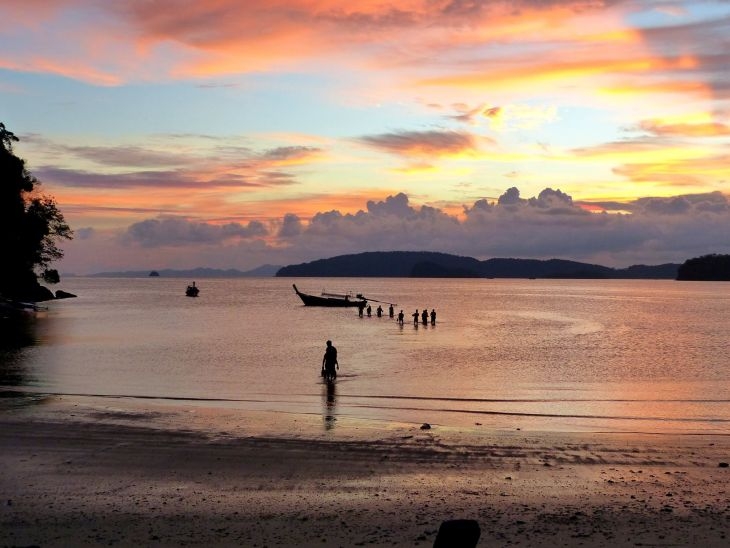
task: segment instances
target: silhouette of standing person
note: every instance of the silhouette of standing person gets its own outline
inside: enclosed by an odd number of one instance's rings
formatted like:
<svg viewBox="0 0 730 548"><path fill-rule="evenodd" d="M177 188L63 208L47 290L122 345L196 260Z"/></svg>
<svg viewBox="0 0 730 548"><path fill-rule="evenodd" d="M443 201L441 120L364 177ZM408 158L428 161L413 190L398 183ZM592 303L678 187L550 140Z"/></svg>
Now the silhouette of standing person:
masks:
<svg viewBox="0 0 730 548"><path fill-rule="evenodd" d="M428 313L427 308L424 308L422 312L421 317L423 325L427 325L428 321Z"/></svg>
<svg viewBox="0 0 730 548"><path fill-rule="evenodd" d="M419 317L419 313L417 309L416 309L415 313L412 316L414 325L418 325Z"/></svg>
<svg viewBox="0 0 730 548"><path fill-rule="evenodd" d="M339 369L337 354L337 349L332 344L331 340L326 340L326 348L322 362L322 373L326 380L334 380L337 374L335 369Z"/></svg>
<svg viewBox="0 0 730 548"><path fill-rule="evenodd" d="M432 309L431 313L430 314L431 325L435 325L436 323L436 314L435 309Z"/></svg>
<svg viewBox="0 0 730 548"><path fill-rule="evenodd" d="M368 305L367 308L367 316L370 317L371 317L371 310L372 310L370 305Z"/></svg>
<svg viewBox="0 0 730 548"><path fill-rule="evenodd" d="M359 317L363 317L363 313L365 306L362 304L358 304L358 311Z"/></svg>
<svg viewBox="0 0 730 548"><path fill-rule="evenodd" d="M390 318L394 318L394 308L392 304L390 304L389 309L389 316Z"/></svg>
<svg viewBox="0 0 730 548"><path fill-rule="evenodd" d="M403 310L401 310L398 315L398 320L397 320L400 325L403 325L404 323L404 314Z"/></svg>
<svg viewBox="0 0 730 548"><path fill-rule="evenodd" d="M382 317L382 313L383 311L382 306L379 305L376 311L376 313L378 318Z"/></svg>

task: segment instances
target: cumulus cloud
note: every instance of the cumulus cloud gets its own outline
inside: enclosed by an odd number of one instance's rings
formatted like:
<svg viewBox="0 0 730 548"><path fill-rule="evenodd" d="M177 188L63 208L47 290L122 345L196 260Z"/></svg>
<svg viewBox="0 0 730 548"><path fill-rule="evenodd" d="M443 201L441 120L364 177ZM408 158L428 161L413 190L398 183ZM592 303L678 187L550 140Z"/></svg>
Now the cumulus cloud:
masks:
<svg viewBox="0 0 730 548"><path fill-rule="evenodd" d="M519 189L515 187L511 187L503 194L499 197L497 203L502 206L517 205L527 201L520 198L520 193Z"/></svg>
<svg viewBox="0 0 730 548"><path fill-rule="evenodd" d="M592 213L559 189L545 189L536 196L522 199L518 188L507 189L497 200L481 199L463 208L463 215L458 218L433 207L412 205L404 193L386 197L383 201L368 201L365 209L350 215L335 210L315 214L307 224L297 217L288 219L284 225L296 226L296 230L287 231L289 243L304 260L368 250L432 250L479 257L567 258L618 266L640 263L681 262L689 257L711 252L727 252L730 248L730 201L720 192L664 198L644 198L620 205L627 214Z"/></svg>
<svg viewBox="0 0 730 548"><path fill-rule="evenodd" d="M535 198L530 198L529 202L536 207L553 211L554 212L573 213L578 212L582 213L582 210L573 207L573 201L571 197L559 190L554 190L550 188L546 188Z"/></svg>
<svg viewBox="0 0 730 548"><path fill-rule="evenodd" d="M291 214L286 214L283 219L281 225L278 235L281 238L292 238L302 233L303 227L301 220L297 215Z"/></svg>
<svg viewBox="0 0 730 548"><path fill-rule="evenodd" d="M164 218L162 219L150 219L135 223L129 226L124 236L125 241L135 243L147 247L179 246L205 244L219 244L232 239L246 239L266 236L268 232L265 226L259 221L252 221L245 225L238 223L229 223L218 225L210 223L192 221L180 218Z"/></svg>
<svg viewBox="0 0 730 548"><path fill-rule="evenodd" d="M655 198L644 198L636 202L637 208L648 214L669 215L674 215L685 214L690 210L691 206L690 202L683 196L678 196L669 199Z"/></svg>
<svg viewBox="0 0 730 548"><path fill-rule="evenodd" d="M406 194L400 193L395 196L389 196L383 201L377 201L369 200L366 205L367 209L369 213L376 216L394 215L405 218L410 216L416 212L409 204L409 200Z"/></svg>
<svg viewBox="0 0 730 548"><path fill-rule="evenodd" d="M269 223L277 229L267 230L262 222L216 224L179 218L154 218L133 224L116 240L82 229L80 235L85 241L75 240L69 243L67 271L82 271L72 260L85 254L84 264L94 265L95 271L132 265L157 268L162 264L177 267L207 265L223 268L251 268L264 264L290 264L343 254L381 250L429 250L471 256L478 258L507 257L547 259L562 258L622 267L637 263L650 264L677 262L708 253L730 253L730 199L720 192L642 198L625 203L609 202L592 204L595 208L624 213L592 213L559 189L545 189L536 196L521 198L519 189L512 187L496 199L479 199L465 206L458 217L432 206L412 204L404 192L367 202L364 208L354 213L346 213L333 209L305 218L291 213ZM88 249L105 249L89 257Z"/></svg>
<svg viewBox="0 0 730 548"><path fill-rule="evenodd" d="M726 214L730 213L730 204L726 196L718 191L710 193L694 194L663 198L654 198L650 197L637 199L632 204L632 211L639 213L665 215L678 215L693 212L697 213L705 211L720 214Z"/></svg>

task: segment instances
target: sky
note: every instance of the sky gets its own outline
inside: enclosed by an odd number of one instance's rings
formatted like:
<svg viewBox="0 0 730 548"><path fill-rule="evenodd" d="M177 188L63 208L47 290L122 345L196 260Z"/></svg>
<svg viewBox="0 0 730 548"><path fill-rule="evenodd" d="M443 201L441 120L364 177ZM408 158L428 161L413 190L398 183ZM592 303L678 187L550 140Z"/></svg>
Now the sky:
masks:
<svg viewBox="0 0 730 548"><path fill-rule="evenodd" d="M474 257L563 258L619 267L677 262L708 253L730 253L730 1L458 0L199 0L23 0L0 0L0 121L21 140L13 149L56 202L76 234L56 267L63 273L87 274L105 271L197 267L252 269L264 264L286 265L349 253L382 250L430 250Z"/></svg>

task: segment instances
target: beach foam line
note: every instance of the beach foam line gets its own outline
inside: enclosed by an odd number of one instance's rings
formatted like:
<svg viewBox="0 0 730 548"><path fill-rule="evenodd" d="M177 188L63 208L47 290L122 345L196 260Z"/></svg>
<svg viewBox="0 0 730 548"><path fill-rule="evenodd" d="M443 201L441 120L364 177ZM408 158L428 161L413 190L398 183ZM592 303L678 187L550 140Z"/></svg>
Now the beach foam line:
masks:
<svg viewBox="0 0 730 548"><path fill-rule="evenodd" d="M730 423L730 418L712 417L675 417L558 413L469 409L459 409L444 407L430 407L373 405L354 403L350 407L366 409L374 409L400 411L410 411L472 415L572 419L585 419L623 421L646 421L670 423ZM221 398L177 396L80 393L54 392L0 387L0 397L20 397L24 396L57 397L154 400L186 402L231 403L259 403L263 404L280 403L297 403L290 399L280 400L253 398ZM554 403L569 402L631 402L660 401L673 402L682 400L576 400L484 399L473 398L469 399L424 397L368 396L338 395L338 399L372 399L442 401L462 401L470 403L521 403L544 402ZM312 397L316 394L293 394L289 396ZM716 400L686 400L693 401L712 402ZM717 400L722 403L729 400ZM322 396L317 394L317 398Z"/></svg>
<svg viewBox="0 0 730 548"><path fill-rule="evenodd" d="M31 395L36 396L77 397L120 399L164 400L177 401L216 402L240 402L265 403L271 401L267 399L246 399L224 398L210 398L183 396L140 395L122 394L77 393L53 392L38 390L31 390L25 389L21 390L2 387L0 390L0 397L19 397Z"/></svg>
<svg viewBox="0 0 730 548"><path fill-rule="evenodd" d="M469 398L447 397L413 396L387 395L382 395L338 394L338 398L343 397L369 399L386 399L409 400L440 401L482 403L549 403L578 402L589 403L593 402L602 403L629 403L633 402L640 403L660 403L664 402L669 403L730 403L730 399L678 399L656 398L649 399L643 398L629 399L631 398Z"/></svg>
<svg viewBox="0 0 730 548"><path fill-rule="evenodd" d="M478 410L470 409L431 408L411 407L395 407L360 405L356 405L356 407L378 409L385 409L415 411L442 413L453 413L502 416L578 419L592 419L611 420L671 422L694 423L730 423L730 418L710 418L704 417L700 418L680 417L637 416L623 415L576 414L545 413L512 411Z"/></svg>
<svg viewBox="0 0 730 548"><path fill-rule="evenodd" d="M701 399L635 398L471 398L420 396L382 395L348 394L341 393L337 395L337 399L372 399L418 401L434 401L476 403L700 403L730 403L730 399L719 399L715 398ZM298 394L277 394L271 393L261 394L266 399L204 397L127 394L55 392L25 388L9 387L0 386L0 397L12 397L18 395L61 396L113 398L149 399L171 400L175 401L246 402L264 403L272 401L270 396L289 397L295 396L304 397L321 397L320 393Z"/></svg>

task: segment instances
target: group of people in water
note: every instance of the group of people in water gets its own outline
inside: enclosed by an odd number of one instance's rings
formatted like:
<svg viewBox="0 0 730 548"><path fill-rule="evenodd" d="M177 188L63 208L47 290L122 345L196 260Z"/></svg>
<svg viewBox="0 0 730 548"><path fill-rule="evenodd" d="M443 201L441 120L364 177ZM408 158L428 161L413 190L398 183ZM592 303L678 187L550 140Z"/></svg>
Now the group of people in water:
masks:
<svg viewBox="0 0 730 548"><path fill-rule="evenodd" d="M424 308L420 314L418 308L412 315L414 325L419 325L419 321L424 325L428 325L429 321L432 326L435 326L436 322L436 312L433 308L429 314L428 308ZM372 308L370 304L367 304L367 306L363 305L358 307L359 316L363 317L366 312L368 318L372 316ZM397 316L397 321L399 325L403 325L405 316L403 310L401 309ZM395 318L394 308L393 304L389 304L388 315L391 319ZM379 318L383 316L384 311L381 305L378 305L376 312L376 316Z"/></svg>
<svg viewBox="0 0 730 548"><path fill-rule="evenodd" d="M337 356L337 350L333 345L331 340L326 340L326 349L322 361L321 376L329 383L336 378L339 367ZM419 322L424 325L428 325L429 321L432 326L436 326L436 312L433 308L429 314L427 307L419 313L418 309L412 314L414 326L418 326ZM389 304L388 314L391 319L397 318L398 325L404 325L404 320L405 316L402 308L396 317L393 304ZM370 304L366 306L359 306L359 316L363 317L365 310L368 317L372 317L372 308ZM382 317L384 311L381 305L378 305L376 312L377 317Z"/></svg>
<svg viewBox="0 0 730 548"><path fill-rule="evenodd" d="M423 325L427 325L430 318L430 324L435 327L436 321L436 313L435 309L431 309L430 315L428 311L425 307L420 314L420 320ZM416 310L412 315L413 320L413 324L417 326L419 323L419 312L417 308ZM401 325L403 324L403 313L401 310L398 320Z"/></svg>

